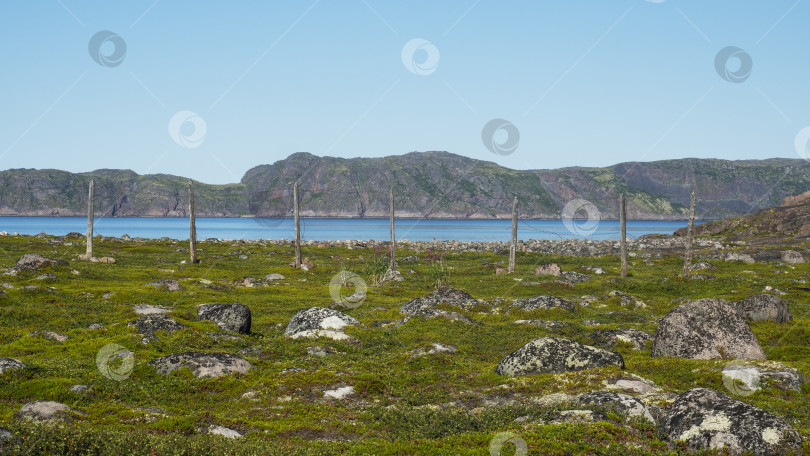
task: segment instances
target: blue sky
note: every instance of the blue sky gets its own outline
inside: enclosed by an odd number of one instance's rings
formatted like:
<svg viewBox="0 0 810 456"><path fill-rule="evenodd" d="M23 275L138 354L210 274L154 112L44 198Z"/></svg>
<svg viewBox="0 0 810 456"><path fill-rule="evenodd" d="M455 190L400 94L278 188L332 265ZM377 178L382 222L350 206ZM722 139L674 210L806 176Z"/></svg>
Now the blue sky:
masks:
<svg viewBox="0 0 810 456"><path fill-rule="evenodd" d="M799 157L793 140L810 122L810 26L810 2L773 0L767 2L646 0L496 2L492 0L425 1L335 0L210 2L166 0L116 2L32 0L0 3L0 104L0 168L50 168L81 172L101 168L127 168L138 172L178 174L211 183L237 182L248 168L279 160L297 151L348 158L393 155L412 151L443 150L520 169L608 165L624 161L701 157L732 159ZM518 146L506 156L490 152L482 140L482 129L491 119L505 119L519 130ZM714 67L717 53L732 45L751 57L752 70L742 83L726 81ZM123 60L106 66L95 61L88 49L92 37L102 30L111 32L127 45ZM414 38L431 43L403 61L403 47ZM101 62L116 49L108 39L94 55ZM428 54L439 59L437 66L418 71ZM734 74L741 62L732 57L724 68ZM495 132L495 144L511 139L505 130ZM180 127L170 134L170 119L177 117Z"/></svg>

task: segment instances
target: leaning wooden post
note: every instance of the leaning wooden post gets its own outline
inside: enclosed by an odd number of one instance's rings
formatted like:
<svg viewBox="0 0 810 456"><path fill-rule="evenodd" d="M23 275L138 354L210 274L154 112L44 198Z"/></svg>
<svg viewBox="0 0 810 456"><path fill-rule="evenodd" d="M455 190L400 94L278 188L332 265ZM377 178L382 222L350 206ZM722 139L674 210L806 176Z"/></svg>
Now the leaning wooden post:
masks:
<svg viewBox="0 0 810 456"><path fill-rule="evenodd" d="M627 277L627 256L626 233L626 196L622 192L620 202L620 244L621 266L621 277Z"/></svg>
<svg viewBox="0 0 810 456"><path fill-rule="evenodd" d="M395 236L395 217L394 194L394 190L391 186L389 198L390 218L390 245L391 251L390 258L389 271L396 271L395 247L396 249Z"/></svg>
<svg viewBox="0 0 810 456"><path fill-rule="evenodd" d="M300 211L299 203L298 182L295 182L293 191L294 201L294 218L295 240L295 268L300 268L302 263L301 253L300 246L300 224L299 209Z"/></svg>
<svg viewBox="0 0 810 456"><path fill-rule="evenodd" d="M192 264L197 263L197 245L196 232L195 209L195 202L193 184L192 180L190 178L188 182L189 206L190 251L190 261Z"/></svg>
<svg viewBox="0 0 810 456"><path fill-rule="evenodd" d="M692 252L692 243L693 229L695 214L695 193L693 189L691 193L690 204L690 212L686 240L686 247L684 265L683 277L688 278L691 272Z"/></svg>
<svg viewBox="0 0 810 456"><path fill-rule="evenodd" d="M508 273L514 273L515 271L516 252L517 244L517 213L518 199L516 195L513 200L512 221L511 241L510 245Z"/></svg>
<svg viewBox="0 0 810 456"><path fill-rule="evenodd" d="M91 179L89 186L89 191L87 213L87 221L86 244L86 250L85 259L89 261L93 258L93 254L94 210L94 180Z"/></svg>

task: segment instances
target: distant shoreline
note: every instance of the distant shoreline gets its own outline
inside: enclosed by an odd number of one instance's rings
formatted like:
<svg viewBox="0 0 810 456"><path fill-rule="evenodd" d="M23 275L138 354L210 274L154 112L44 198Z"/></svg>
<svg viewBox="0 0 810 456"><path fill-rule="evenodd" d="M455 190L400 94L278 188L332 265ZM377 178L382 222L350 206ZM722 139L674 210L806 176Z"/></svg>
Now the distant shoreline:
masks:
<svg viewBox="0 0 810 456"><path fill-rule="evenodd" d="M433 217L404 217L397 216L395 220L440 220L463 221L510 221L511 217L497 218ZM120 219L188 219L188 216L108 216L95 214L94 218L99 219L109 218ZM267 217L245 216L197 216L196 219L258 219L281 220L293 220L295 217ZM326 216L300 216L300 219L354 220L388 220L390 217L348 217ZM0 215L0 219L13 217L28 218L86 218L85 216L69 215L7 215ZM656 221L665 222L688 222L688 218L641 218L637 219L627 218L628 222ZM559 221L563 218L521 218L521 221ZM703 223L713 221L715 219L704 219L696 218L694 223ZM600 221L620 221L616 218L601 218ZM575 218L579 221L583 221L588 219Z"/></svg>

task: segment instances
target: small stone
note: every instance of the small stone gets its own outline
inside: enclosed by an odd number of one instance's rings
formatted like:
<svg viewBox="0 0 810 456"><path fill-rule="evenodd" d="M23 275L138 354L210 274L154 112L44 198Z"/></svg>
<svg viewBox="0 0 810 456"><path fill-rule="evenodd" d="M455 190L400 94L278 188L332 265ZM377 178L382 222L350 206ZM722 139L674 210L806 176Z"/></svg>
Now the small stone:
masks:
<svg viewBox="0 0 810 456"><path fill-rule="evenodd" d="M265 279L266 281L270 281L281 280L285 279L285 276L281 274L276 273L266 274Z"/></svg>
<svg viewBox="0 0 810 456"><path fill-rule="evenodd" d="M548 275L553 276L560 277L562 273L561 267L555 263L549 263L538 266L535 270L535 276Z"/></svg>
<svg viewBox="0 0 810 456"><path fill-rule="evenodd" d="M81 414L81 412L61 403L53 401L34 401L24 405L16 415L18 419L34 421L69 421L72 413Z"/></svg>
<svg viewBox="0 0 810 456"><path fill-rule="evenodd" d="M231 439L242 437L242 434L236 431L222 426L214 425L210 425L206 431L207 434L223 436L223 437Z"/></svg>
<svg viewBox="0 0 810 456"><path fill-rule="evenodd" d="M25 369L27 366L19 360L12 358L0 358L0 375L8 371L19 370Z"/></svg>
<svg viewBox="0 0 810 456"><path fill-rule="evenodd" d="M354 386L346 386L344 387L340 387L333 390L328 390L324 391L324 398L332 399L337 400L341 400L353 395L354 395Z"/></svg>
<svg viewBox="0 0 810 456"><path fill-rule="evenodd" d="M83 385L77 384L79 385L73 385L69 390L75 393L81 393L85 392L90 391L90 387Z"/></svg>

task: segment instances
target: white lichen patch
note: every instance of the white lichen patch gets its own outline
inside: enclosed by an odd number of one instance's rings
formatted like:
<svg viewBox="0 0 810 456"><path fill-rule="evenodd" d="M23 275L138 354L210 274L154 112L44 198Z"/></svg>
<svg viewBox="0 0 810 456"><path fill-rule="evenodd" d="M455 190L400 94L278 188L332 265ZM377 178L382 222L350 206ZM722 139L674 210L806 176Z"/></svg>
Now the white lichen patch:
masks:
<svg viewBox="0 0 810 456"><path fill-rule="evenodd" d="M688 440L706 431L721 432L729 430L731 426L731 422L724 413L721 412L716 415L709 415L702 421L700 425L693 426L681 435L679 439L682 440Z"/></svg>
<svg viewBox="0 0 810 456"><path fill-rule="evenodd" d="M769 427L762 431L762 437L764 441L772 445L777 445L781 439L781 433L778 429Z"/></svg>
<svg viewBox="0 0 810 456"><path fill-rule="evenodd" d="M331 329L340 330L347 326L346 322L338 316L332 316L325 318L321 321L319 326L323 329Z"/></svg>

